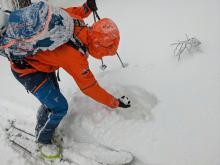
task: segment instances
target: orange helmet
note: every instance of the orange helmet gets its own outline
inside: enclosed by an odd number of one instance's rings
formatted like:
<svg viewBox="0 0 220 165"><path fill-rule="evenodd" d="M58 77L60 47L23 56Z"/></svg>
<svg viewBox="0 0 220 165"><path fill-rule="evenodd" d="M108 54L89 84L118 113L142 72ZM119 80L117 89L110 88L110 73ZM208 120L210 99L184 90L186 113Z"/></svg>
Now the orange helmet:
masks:
<svg viewBox="0 0 220 165"><path fill-rule="evenodd" d="M117 26L112 20L107 18L104 18L94 23L89 32L88 39L89 40L88 49L89 53L94 57L98 59L100 59L104 56L111 56L116 54L117 50L119 45L120 37L119 31Z"/></svg>

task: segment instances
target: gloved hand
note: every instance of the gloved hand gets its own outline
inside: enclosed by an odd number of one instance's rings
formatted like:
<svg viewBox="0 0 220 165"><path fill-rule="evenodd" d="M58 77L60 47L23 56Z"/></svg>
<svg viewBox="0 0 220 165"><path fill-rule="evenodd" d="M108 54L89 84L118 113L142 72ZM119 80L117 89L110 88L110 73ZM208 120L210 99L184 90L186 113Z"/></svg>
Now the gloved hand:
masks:
<svg viewBox="0 0 220 165"><path fill-rule="evenodd" d="M131 103L130 105L131 101L127 98L129 97L122 96L122 97L118 99L119 103L119 107L123 108L127 108L131 107Z"/></svg>
<svg viewBox="0 0 220 165"><path fill-rule="evenodd" d="M87 3L86 1L88 8L89 6L90 10L94 11L98 11L97 10L96 0L87 0Z"/></svg>

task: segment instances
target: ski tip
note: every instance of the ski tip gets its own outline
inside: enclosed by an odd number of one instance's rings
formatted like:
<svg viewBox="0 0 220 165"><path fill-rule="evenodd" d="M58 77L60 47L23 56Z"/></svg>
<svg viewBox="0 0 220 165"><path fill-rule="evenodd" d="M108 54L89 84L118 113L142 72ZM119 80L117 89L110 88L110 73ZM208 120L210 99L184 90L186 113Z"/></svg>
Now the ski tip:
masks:
<svg viewBox="0 0 220 165"><path fill-rule="evenodd" d="M134 160L134 156L131 152L127 151L119 151L124 154L123 155L124 161L123 159L124 165L127 165L133 162Z"/></svg>

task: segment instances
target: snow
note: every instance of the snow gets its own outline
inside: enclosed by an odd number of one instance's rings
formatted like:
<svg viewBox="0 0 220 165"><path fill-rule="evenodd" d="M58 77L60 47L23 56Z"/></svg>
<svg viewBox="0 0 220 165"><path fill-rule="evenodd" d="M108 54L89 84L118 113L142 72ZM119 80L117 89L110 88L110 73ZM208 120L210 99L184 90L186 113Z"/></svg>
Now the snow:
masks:
<svg viewBox="0 0 220 165"><path fill-rule="evenodd" d="M104 72L99 69L100 62L90 57L90 67L94 72L99 83L106 89L118 97L125 95L131 99L132 108L128 109L118 109L114 112L84 96L78 89L76 85L66 73L61 72L61 87L64 94L68 99L70 106L68 114L61 124L60 129L67 140L72 140L89 143L98 143L117 149L130 151L137 159L132 165L220 165L220 159L220 89L220 35L219 0L166 0L131 1L103 0L98 2L100 17L109 17L117 23L121 32L121 43L119 53L124 61L129 63L128 68L122 68L116 56L105 58L104 62L108 67ZM38 101L24 90L22 86L13 78L6 59L0 58L0 73L1 77L0 94L0 149L1 153L0 158L2 164L25 164L25 160L12 150L5 140L4 131L8 119L15 119L27 129L33 131L36 111L39 105ZM201 51L192 54L184 53L180 61L172 55L174 47L170 46L174 42L185 39L185 34L197 38L202 42ZM82 1L56 1L52 2L59 6L80 5ZM91 17L87 22L93 22Z"/></svg>

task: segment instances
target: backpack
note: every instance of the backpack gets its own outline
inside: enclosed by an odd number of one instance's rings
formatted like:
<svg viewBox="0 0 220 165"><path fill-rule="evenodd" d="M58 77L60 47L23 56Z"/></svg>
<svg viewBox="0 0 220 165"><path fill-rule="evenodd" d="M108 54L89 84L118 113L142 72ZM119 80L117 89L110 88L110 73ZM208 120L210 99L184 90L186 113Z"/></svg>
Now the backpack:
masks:
<svg viewBox="0 0 220 165"><path fill-rule="evenodd" d="M11 12L8 22L7 29L0 37L0 55L10 58L12 60L20 60L24 58L35 54L40 51L44 51L49 50L51 51L69 41L73 37L74 23L73 18L68 15L64 10L59 8L53 7L46 3L47 2L40 2L31 4L30 6L16 10Z"/></svg>

